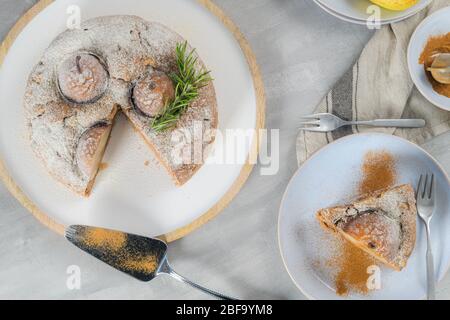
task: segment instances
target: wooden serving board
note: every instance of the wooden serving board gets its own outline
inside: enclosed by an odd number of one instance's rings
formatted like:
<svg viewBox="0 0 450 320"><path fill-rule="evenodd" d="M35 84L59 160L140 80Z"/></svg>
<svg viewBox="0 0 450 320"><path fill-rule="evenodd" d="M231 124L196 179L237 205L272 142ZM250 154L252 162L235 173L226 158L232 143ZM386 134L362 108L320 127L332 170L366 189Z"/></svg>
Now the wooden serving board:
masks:
<svg viewBox="0 0 450 320"><path fill-rule="evenodd" d="M265 120L265 97L263 83L257 62L250 46L238 28L224 12L210 0L198 0L197 2L215 16L228 30L233 36L238 43L247 62L253 81L256 99L256 130L264 128ZM237 194L242 187L252 171L253 165L248 162L242 167L239 175L228 190L216 203L200 216L193 221L175 230L160 236L163 239L168 242L174 241L187 235L206 223L220 213L232 200ZM39 221L52 230L60 234L64 234L65 226L54 219L31 200L22 190L9 172L7 166L4 161L0 159L0 176L6 186L22 205L30 211ZM0 46L0 66L2 65L10 49L24 28L37 16L53 2L53 0L41 0L21 17L8 34ZM253 139L253 145L250 149L258 152L259 147L257 139Z"/></svg>

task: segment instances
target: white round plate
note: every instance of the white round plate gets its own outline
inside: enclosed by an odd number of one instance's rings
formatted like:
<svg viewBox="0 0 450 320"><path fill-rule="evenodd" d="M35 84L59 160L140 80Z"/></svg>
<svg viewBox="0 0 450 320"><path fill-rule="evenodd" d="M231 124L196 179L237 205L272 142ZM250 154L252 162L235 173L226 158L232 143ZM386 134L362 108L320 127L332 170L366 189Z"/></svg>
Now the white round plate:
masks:
<svg viewBox="0 0 450 320"><path fill-rule="evenodd" d="M374 4L368 0L314 0L322 9L342 20L357 24L365 25L368 19L372 14L367 12L368 7ZM380 23L383 25L398 22L408 18L417 13L431 3L433 0L421 0L415 6L403 11L396 11L381 9L381 18Z"/></svg>
<svg viewBox="0 0 450 320"><path fill-rule="evenodd" d="M108 164L108 168L100 173L91 196L87 199L79 197L51 178L34 156L26 138L23 98L27 79L32 69L54 38L66 29L67 11L74 13L74 4L80 8L82 21L99 16L114 15L137 15L147 20L160 22L183 36L197 51L212 72L218 100L219 129L255 129L258 115L262 117L258 110L254 82L245 56L238 42L224 24L205 7L193 0L59 0L52 3L36 16L22 31L8 52L0 71L0 95L2 99L0 106L0 155L12 179L32 202L52 220L62 225L81 224L100 226L150 236L156 236L173 232L191 223L213 208L219 208L233 197L227 192L241 186L246 177L240 176L246 164L206 164L184 187L176 188L162 166L158 165L150 150L123 117L119 118L114 129L103 161ZM216 141L215 148L220 150L226 142ZM254 136L250 136L249 146L244 147L247 155Z"/></svg>
<svg viewBox="0 0 450 320"><path fill-rule="evenodd" d="M445 110L450 111L450 99L437 93L433 90L432 86L427 77L423 65L419 64L419 58L429 38L433 36L446 34L450 32L450 7L445 8L440 10L428 17L419 25L411 38L408 50L408 64L412 79L420 92L433 104Z"/></svg>
<svg viewBox="0 0 450 320"><path fill-rule="evenodd" d="M278 232L281 254L287 270L297 287L310 299L346 299L336 295L332 279L317 265L317 261L325 261L330 258L330 241L334 238L321 228L314 215L319 209L345 203L356 195L356 190L361 177L359 171L365 155L368 151L384 150L395 156L398 179L397 184L409 183L415 186L421 173L434 173L437 184L437 198L434 217L431 224L432 234L432 242L435 258L436 277L442 279L450 266L450 183L447 175L435 160L421 148L401 138L383 134L359 134L342 138L326 146L310 158L295 174L288 186L280 207ZM400 272L392 271L384 267L381 268L381 290L371 292L366 296L351 294L346 298L353 299L420 299L426 296L426 234L422 223L418 218L416 246L405 269Z"/></svg>

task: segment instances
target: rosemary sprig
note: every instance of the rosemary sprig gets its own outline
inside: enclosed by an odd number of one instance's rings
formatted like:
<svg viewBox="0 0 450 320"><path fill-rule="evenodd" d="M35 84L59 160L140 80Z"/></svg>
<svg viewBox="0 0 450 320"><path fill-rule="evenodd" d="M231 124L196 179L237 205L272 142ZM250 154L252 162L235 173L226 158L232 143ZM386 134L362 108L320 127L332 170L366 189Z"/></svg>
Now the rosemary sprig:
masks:
<svg viewBox="0 0 450 320"><path fill-rule="evenodd" d="M198 59L195 53L195 49L187 53L187 42L177 44L176 50L176 54L178 70L178 74L173 74L170 76L175 86L175 99L167 104L162 115L152 120L151 126L157 133L173 127L192 102L198 97L200 89L206 86L212 79L210 75L210 71L197 72L196 67Z"/></svg>

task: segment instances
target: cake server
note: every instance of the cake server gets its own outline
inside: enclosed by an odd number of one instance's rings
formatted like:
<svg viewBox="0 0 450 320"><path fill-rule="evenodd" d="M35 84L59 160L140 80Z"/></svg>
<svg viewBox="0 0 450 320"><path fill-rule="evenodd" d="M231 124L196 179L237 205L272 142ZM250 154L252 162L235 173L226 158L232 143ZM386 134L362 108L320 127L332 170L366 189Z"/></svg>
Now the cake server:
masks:
<svg viewBox="0 0 450 320"><path fill-rule="evenodd" d="M74 225L67 228L65 234L66 238L73 244L79 248L114 268L127 274L141 281L148 282L161 275L167 275L181 282L185 283L218 299L225 300L236 300L232 298L208 289L193 282L176 273L170 266L167 256L168 245L162 240L135 235L113 230L78 225Z"/></svg>

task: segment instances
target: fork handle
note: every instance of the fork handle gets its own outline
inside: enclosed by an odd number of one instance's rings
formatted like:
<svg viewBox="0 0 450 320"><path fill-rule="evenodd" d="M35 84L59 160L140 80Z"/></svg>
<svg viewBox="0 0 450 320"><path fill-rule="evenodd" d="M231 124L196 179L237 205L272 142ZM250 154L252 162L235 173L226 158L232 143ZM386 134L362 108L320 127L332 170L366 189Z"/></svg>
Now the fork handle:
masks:
<svg viewBox="0 0 450 320"><path fill-rule="evenodd" d="M348 123L348 124L355 125L361 125L377 127L388 127L411 128L422 128L426 125L426 121L422 119L377 119L379 120L365 121L353 121Z"/></svg>
<svg viewBox="0 0 450 320"><path fill-rule="evenodd" d="M435 300L435 277L434 260L432 250L431 239L429 221L426 223L427 241L427 251L426 255L427 263L427 292L428 300Z"/></svg>

